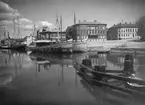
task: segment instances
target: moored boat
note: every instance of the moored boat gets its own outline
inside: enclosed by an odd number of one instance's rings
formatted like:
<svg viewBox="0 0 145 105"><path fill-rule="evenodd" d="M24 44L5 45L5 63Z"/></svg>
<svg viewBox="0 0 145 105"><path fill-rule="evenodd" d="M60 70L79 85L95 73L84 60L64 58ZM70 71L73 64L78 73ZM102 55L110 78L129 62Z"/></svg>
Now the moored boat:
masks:
<svg viewBox="0 0 145 105"><path fill-rule="evenodd" d="M145 92L145 85L131 82L127 82L127 87L131 89L137 90L138 91ZM127 78L130 78L139 80L143 80L141 79L137 77L136 78L134 74L132 74L132 75Z"/></svg>
<svg viewBox="0 0 145 105"><path fill-rule="evenodd" d="M38 40L33 42L36 44L36 47L42 47L52 45L56 44L58 42L51 40Z"/></svg>
<svg viewBox="0 0 145 105"><path fill-rule="evenodd" d="M73 52L87 52L87 40L77 40L73 42L72 48Z"/></svg>
<svg viewBox="0 0 145 105"><path fill-rule="evenodd" d="M38 40L33 43L36 43L32 46L28 46L28 49L32 51L33 52L34 50L34 53L37 49L37 51L42 50L46 49L44 50L49 53L52 52L58 53L63 52L72 52L72 43L70 42L58 42L54 40Z"/></svg>
<svg viewBox="0 0 145 105"><path fill-rule="evenodd" d="M6 45L1 45L0 48L5 49L10 49L10 46Z"/></svg>
<svg viewBox="0 0 145 105"><path fill-rule="evenodd" d="M61 42L60 45L62 49L62 52L68 52L72 53L73 51L72 47L73 47L72 41L63 41L65 42Z"/></svg>
<svg viewBox="0 0 145 105"><path fill-rule="evenodd" d="M72 42L66 41L60 43L62 48L72 48Z"/></svg>

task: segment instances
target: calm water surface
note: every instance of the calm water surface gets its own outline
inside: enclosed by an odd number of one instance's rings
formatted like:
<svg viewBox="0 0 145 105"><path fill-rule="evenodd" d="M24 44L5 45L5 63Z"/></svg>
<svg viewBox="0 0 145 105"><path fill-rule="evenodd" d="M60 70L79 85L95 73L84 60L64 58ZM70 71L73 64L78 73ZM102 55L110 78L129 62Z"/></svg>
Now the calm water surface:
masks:
<svg viewBox="0 0 145 105"><path fill-rule="evenodd" d="M92 56L93 55L84 54L62 55L49 55L31 54L7 50L0 50L0 105L30 105L28 104L37 105L145 105L145 95L137 94L134 93L130 94L114 90L110 88L99 86L95 86L90 84L80 76L76 74L76 70L73 62L77 62L81 63L83 58L89 57L93 65L105 65L107 70L122 70L124 67L124 54L100 54ZM145 80L145 72L144 68L145 64L145 54L140 55L134 55L134 67L135 75L141 79Z"/></svg>

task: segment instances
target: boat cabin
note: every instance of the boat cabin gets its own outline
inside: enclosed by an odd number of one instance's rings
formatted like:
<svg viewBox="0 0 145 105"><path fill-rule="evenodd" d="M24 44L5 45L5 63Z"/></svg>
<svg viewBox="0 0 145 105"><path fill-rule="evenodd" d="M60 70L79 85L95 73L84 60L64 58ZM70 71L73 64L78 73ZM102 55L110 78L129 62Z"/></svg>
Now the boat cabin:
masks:
<svg viewBox="0 0 145 105"><path fill-rule="evenodd" d="M58 42L51 40L37 40L36 42L35 40L36 46L37 47L46 46L55 44L56 43Z"/></svg>

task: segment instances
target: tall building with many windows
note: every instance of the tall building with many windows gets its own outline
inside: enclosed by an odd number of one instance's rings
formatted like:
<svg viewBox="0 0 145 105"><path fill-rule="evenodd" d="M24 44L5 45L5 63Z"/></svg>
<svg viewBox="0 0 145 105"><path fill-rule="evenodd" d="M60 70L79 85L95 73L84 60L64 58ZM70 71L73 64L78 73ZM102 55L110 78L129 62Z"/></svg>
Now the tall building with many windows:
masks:
<svg viewBox="0 0 145 105"><path fill-rule="evenodd" d="M66 31L68 36L71 37L72 37L73 40L78 40L82 39L82 40L86 38L88 38L89 41L103 41L107 39L107 27L106 29L107 24L101 23L96 21L96 20L89 22L91 21L87 21L85 20L83 21L79 21L79 23L73 25L68 27Z"/></svg>
<svg viewBox="0 0 145 105"><path fill-rule="evenodd" d="M107 34L107 39L110 40L124 40L133 39L137 40L141 38L137 35L138 29L137 25L135 24L124 22L126 23L120 23L116 25L114 25L110 28L108 29Z"/></svg>

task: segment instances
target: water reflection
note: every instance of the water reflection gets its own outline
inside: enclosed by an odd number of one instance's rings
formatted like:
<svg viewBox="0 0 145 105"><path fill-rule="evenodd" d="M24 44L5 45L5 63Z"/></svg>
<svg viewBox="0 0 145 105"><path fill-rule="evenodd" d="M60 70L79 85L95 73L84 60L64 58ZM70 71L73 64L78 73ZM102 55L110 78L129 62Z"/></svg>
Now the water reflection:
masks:
<svg viewBox="0 0 145 105"><path fill-rule="evenodd" d="M1 58L0 61L0 81L1 79L0 86L4 85L3 86L8 84L10 82L17 76L15 75L19 75L19 74L22 69L24 57L24 55L22 52L21 54L17 52L9 50L1 50L0 57Z"/></svg>
<svg viewBox="0 0 145 105"><path fill-rule="evenodd" d="M0 93L3 93L0 97L3 104L9 104L13 103L20 104L29 104L27 103L36 104L66 104L79 105L83 104L84 105L90 104L94 105L99 104L105 105L104 104L110 105L108 104L120 105L136 103L142 104L145 101L141 100L140 102L136 100L135 96L131 96L128 94L113 90L113 89L97 85L98 86L94 86L90 84L75 72L77 68L74 64L75 62L82 63L82 60L88 58L91 62L91 68L95 69L96 66L100 66L105 67L106 70L124 70L124 63L125 55L121 54L97 54L93 53L73 54L68 55L64 54L37 54L31 53L28 55L25 53L15 51L7 50L0 50L0 58L1 56L0 63ZM134 73L136 77L140 78L145 80L144 75L144 71L143 65L145 64L144 60L145 56L134 56L134 62L133 67L135 72ZM119 86L126 84L118 81L114 81L114 85L115 84Z"/></svg>
<svg viewBox="0 0 145 105"><path fill-rule="evenodd" d="M72 55L63 55L59 54L61 55L55 54L44 55L40 54L42 55L38 54L30 53L29 56L32 61L35 62L35 63L37 67L36 67L40 73L40 69L42 66L45 70L49 70L49 68L53 65L57 65L58 63L61 67L62 68L65 66L69 67L73 67L73 64Z"/></svg>
<svg viewBox="0 0 145 105"><path fill-rule="evenodd" d="M112 81L115 82L114 86L117 86L125 88L134 89L134 91L138 90L139 91L136 95L136 92L134 95L123 93L125 92L118 91L118 89L114 91L114 89L108 88L102 85L103 84L98 84L97 87L95 86L90 85L89 83L93 83L91 81L91 79L89 79L89 75L94 78L94 76L90 74L91 73L83 70L82 69L84 68L80 68L79 65L76 64L75 67L78 71L82 71L80 73L78 72L82 78L80 81L86 90L90 92L97 100L97 101L100 100L99 104L111 104L116 103L120 105L136 103L140 105L143 105L144 101L144 99L142 98L140 98L145 96L145 94L141 94L141 97L140 94L140 93L145 92L145 86L143 85L137 85L139 84L131 85L135 83L130 83L125 81L115 80ZM134 63L134 59L136 59L131 55L133 54L125 54L123 60L124 58L123 69L122 76L125 76L137 79L137 78L134 73L134 69L133 67ZM102 69L99 68L102 67L102 64L98 65L98 63L96 62L92 64L92 59L99 59L91 56L92 57L86 57L86 58L82 60L82 64L83 64L89 67L94 69L94 71L97 64L97 70L101 70L102 73L106 71L102 71L106 68ZM107 81L104 81L103 77L97 77L99 76L98 74L96 79L99 81L105 82L110 84L109 79L111 79L112 78L108 78ZM96 88L100 87L104 90L102 91L97 91L100 90ZM87 74L88 75L83 75L83 73ZM109 95L109 97L105 97ZM87 79L88 83L86 81ZM111 97L112 99L109 98ZM79 69L81 70L78 70ZM120 96L122 97L119 97Z"/></svg>
<svg viewBox="0 0 145 105"><path fill-rule="evenodd" d="M85 89L97 100L99 105L110 105L114 104L114 103L118 105L122 105L126 104L131 103L132 99L131 95L119 92L120 91L115 91L110 88L107 88L100 85L101 86L94 86L89 84L82 78L80 81Z"/></svg>
<svg viewBox="0 0 145 105"><path fill-rule="evenodd" d="M84 78L85 77L80 76L81 78L80 82L86 90L88 92L95 98L99 105L110 105L114 104L117 105L144 105L145 101L144 102L144 97L145 95L135 94L132 93L132 94L125 93L121 91L115 90L111 88L106 87L102 85L100 85L98 84L97 86L89 84ZM122 83L125 84L125 83L126 82Z"/></svg>
<svg viewBox="0 0 145 105"><path fill-rule="evenodd" d="M81 57L77 55L53 55L53 54L45 56L46 55L33 54L32 52L29 56L33 62L35 62L39 69L37 70L40 72L41 72L40 68L43 67L45 70L45 66L49 67L49 68L54 65L59 64L61 68L61 73L57 73L61 75L57 75L58 77L58 86L62 85L63 84L64 76L65 76L63 72L64 72L62 67L70 65L75 67L74 63L72 62L79 62L86 58L90 59L92 63L92 68L97 65L98 66L107 66L107 54L102 54L96 55L90 54L85 54L82 56ZM81 76L80 80L79 80L83 87L88 92L94 97L97 103L98 104L102 104L102 105L106 104L110 105L114 103L117 103L117 105L123 105L127 103L130 103L132 98L131 99L131 95L122 93L116 92L110 89L100 86L99 87L88 84ZM75 77L75 84L77 87L78 78L76 74ZM79 57L81 58L78 58ZM104 89L101 89L102 88ZM124 98L125 97L127 98Z"/></svg>

